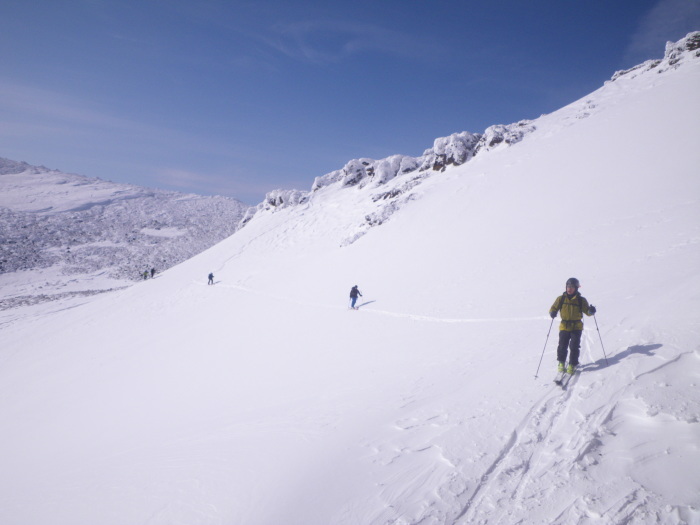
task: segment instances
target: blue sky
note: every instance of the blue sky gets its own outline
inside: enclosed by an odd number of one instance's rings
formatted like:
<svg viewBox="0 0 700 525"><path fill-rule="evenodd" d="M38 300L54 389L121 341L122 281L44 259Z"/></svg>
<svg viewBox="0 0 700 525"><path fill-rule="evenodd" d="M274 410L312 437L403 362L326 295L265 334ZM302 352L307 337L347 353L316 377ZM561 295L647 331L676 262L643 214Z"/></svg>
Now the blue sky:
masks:
<svg viewBox="0 0 700 525"><path fill-rule="evenodd" d="M461 131L480 132L492 124L507 124L553 111L598 88L617 71L663 55L664 44L700 28L700 0L623 0L380 1L93 0L4 0L0 5L0 156L108 180L195 193L228 195L254 205L275 188L309 189L315 177L342 167L349 160L362 157L381 158L394 154L419 155L438 137Z"/></svg>

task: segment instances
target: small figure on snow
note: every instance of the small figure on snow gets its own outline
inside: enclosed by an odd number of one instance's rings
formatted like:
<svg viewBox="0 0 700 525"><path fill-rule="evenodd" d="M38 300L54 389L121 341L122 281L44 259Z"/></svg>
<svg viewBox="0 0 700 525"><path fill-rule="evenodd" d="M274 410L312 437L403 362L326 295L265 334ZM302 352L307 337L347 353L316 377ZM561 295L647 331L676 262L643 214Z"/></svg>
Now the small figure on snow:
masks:
<svg viewBox="0 0 700 525"><path fill-rule="evenodd" d="M214 283L214 274L212 273L211 272L208 276L208 285L213 285Z"/></svg>
<svg viewBox="0 0 700 525"><path fill-rule="evenodd" d="M358 298L358 296L362 296L362 295L358 288L358 285L354 285L356 286L353 286L350 292L350 296L351 302L350 308L356 310L360 308L356 307L355 306L356 302Z"/></svg>
<svg viewBox="0 0 700 525"><path fill-rule="evenodd" d="M146 271L148 270L144 271L142 275L143 275L143 279L146 280L147 280L148 276L148 271Z"/></svg>
<svg viewBox="0 0 700 525"><path fill-rule="evenodd" d="M561 296L557 297L549 311L552 320L561 312L561 319L559 335L559 342L557 350L558 371L573 374L579 363L580 344L583 327L583 314L590 316L596 314L596 308L587 301L578 291L580 284L577 278L571 278L566 281L566 290ZM568 367L565 367L567 356L567 346L570 353Z"/></svg>
<svg viewBox="0 0 700 525"><path fill-rule="evenodd" d="M154 276L156 272L155 268L152 268L150 271L151 278L154 278Z"/></svg>

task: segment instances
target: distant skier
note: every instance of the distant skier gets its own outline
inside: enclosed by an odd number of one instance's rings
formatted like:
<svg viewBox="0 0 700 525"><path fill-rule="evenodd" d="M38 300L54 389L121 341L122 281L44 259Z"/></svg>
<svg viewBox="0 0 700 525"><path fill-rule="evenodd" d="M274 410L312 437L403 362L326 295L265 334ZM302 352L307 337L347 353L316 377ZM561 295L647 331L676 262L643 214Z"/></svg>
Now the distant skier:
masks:
<svg viewBox="0 0 700 525"><path fill-rule="evenodd" d="M214 283L214 274L212 273L211 272L208 276L208 285L213 285Z"/></svg>
<svg viewBox="0 0 700 525"><path fill-rule="evenodd" d="M571 278L566 281L566 290L561 296L557 297L549 311L552 320L561 312L561 319L559 337L559 342L557 350L558 371L573 374L579 363L580 343L583 327L583 314L590 316L596 314L596 308L577 292L580 286L578 279ZM565 367L567 356L567 346L570 351L568 367Z"/></svg>
<svg viewBox="0 0 700 525"><path fill-rule="evenodd" d="M361 292L359 290L357 285L353 286L350 292L351 305L350 308L355 310L359 309L355 306L358 296L362 296Z"/></svg>
<svg viewBox="0 0 700 525"><path fill-rule="evenodd" d="M142 275L143 275L143 279L146 280L147 280L148 276L148 271L146 271L148 270L144 271Z"/></svg>
<svg viewBox="0 0 700 525"><path fill-rule="evenodd" d="M155 268L152 268L150 272L151 278L154 278L154 276L156 272Z"/></svg>

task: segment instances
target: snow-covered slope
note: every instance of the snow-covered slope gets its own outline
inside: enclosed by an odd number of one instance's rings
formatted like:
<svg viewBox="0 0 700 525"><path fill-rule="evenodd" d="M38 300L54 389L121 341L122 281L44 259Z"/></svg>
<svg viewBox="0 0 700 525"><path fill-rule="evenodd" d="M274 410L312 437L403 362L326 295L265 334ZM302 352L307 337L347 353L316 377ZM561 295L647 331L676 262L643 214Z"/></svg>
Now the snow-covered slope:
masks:
<svg viewBox="0 0 700 525"><path fill-rule="evenodd" d="M0 286L3 290L1 309L44 301L70 294L83 294L130 284L146 270L162 271L191 257L229 236L238 229L242 217L248 207L239 201L224 197L206 197L152 189L94 179L0 158Z"/></svg>
<svg viewBox="0 0 700 525"><path fill-rule="evenodd" d="M89 305L6 324L0 332L0 417L8 430L0 435L0 522L17 524L230 523L250 524L521 523L576 524L700 523L700 345L700 196L698 135L700 78L699 33L669 48L664 61L623 74L585 98L531 123L535 129L516 144L499 146L422 180L401 194L408 197L380 227L367 229L365 217L378 209L374 197L403 188L416 173L400 174L379 186L331 182L292 205L262 209L231 237L155 279L92 301ZM599 308L596 320L586 318L581 369L565 392L553 384L555 338L547 311L571 275L582 279L582 293ZM346 309L347 293L354 283L364 292L359 312ZM210 270L217 276L215 286L205 285Z"/></svg>

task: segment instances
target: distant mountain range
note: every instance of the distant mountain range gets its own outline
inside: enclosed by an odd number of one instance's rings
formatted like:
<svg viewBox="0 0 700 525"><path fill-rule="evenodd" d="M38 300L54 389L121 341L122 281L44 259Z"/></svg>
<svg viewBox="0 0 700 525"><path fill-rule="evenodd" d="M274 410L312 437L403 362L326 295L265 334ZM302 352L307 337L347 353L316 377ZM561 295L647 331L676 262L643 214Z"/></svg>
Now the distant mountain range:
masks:
<svg viewBox="0 0 700 525"><path fill-rule="evenodd" d="M237 230L248 206L234 199L220 196L202 196L114 183L0 158L0 273L39 269L59 265L65 274L83 274L103 270L115 279L134 280L153 268L160 272L197 254L229 236Z"/></svg>

